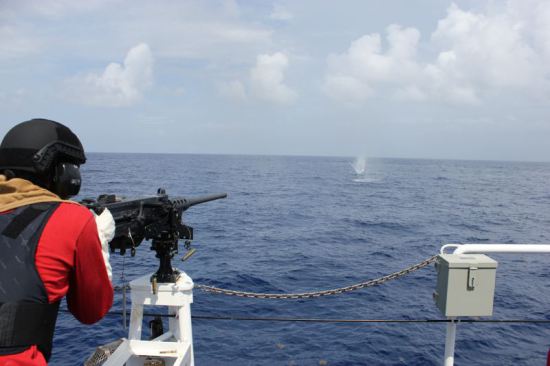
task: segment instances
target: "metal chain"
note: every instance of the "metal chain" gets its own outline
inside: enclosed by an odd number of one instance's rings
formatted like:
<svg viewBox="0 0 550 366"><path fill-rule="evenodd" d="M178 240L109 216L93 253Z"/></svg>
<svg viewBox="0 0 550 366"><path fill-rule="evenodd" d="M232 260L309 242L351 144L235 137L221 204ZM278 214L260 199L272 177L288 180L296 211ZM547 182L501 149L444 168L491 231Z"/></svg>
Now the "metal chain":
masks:
<svg viewBox="0 0 550 366"><path fill-rule="evenodd" d="M419 263L397 272L392 273L388 275L349 286L333 289L313 292L280 294L270 293L258 293L230 290L201 284L197 284L194 286L206 292L247 298L274 299L305 299L331 295L340 294L360 289L375 286L404 276L410 273L425 267L432 263L437 259L437 254Z"/></svg>

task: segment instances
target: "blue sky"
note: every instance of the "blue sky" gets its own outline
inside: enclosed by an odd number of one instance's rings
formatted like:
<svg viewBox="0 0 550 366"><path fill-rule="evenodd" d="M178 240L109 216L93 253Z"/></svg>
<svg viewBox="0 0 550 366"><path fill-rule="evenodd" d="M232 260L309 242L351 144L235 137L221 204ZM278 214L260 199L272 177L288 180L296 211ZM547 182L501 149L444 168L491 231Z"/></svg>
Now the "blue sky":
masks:
<svg viewBox="0 0 550 366"><path fill-rule="evenodd" d="M539 0L481 1L240 1L132 1L110 0L78 1L0 1L0 132L1 136L15 123L35 117L50 118L67 124L81 137L88 151L316 155L550 161L550 2Z"/></svg>

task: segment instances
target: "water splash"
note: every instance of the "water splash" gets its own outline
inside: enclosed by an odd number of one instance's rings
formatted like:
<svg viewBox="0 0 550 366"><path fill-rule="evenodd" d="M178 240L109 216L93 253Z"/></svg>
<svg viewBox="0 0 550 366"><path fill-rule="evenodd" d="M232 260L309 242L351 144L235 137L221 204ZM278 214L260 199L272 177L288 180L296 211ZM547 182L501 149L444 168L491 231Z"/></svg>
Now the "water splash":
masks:
<svg viewBox="0 0 550 366"><path fill-rule="evenodd" d="M364 183L368 183L375 182L378 180L371 178L373 177L368 177L367 165L367 161L366 157L362 156L360 156L355 159L353 163L350 163L356 174L356 178L352 180L355 182Z"/></svg>
<svg viewBox="0 0 550 366"><path fill-rule="evenodd" d="M367 162L365 157L357 157L353 163L351 163L351 164L357 175L365 175L366 171L366 164Z"/></svg>

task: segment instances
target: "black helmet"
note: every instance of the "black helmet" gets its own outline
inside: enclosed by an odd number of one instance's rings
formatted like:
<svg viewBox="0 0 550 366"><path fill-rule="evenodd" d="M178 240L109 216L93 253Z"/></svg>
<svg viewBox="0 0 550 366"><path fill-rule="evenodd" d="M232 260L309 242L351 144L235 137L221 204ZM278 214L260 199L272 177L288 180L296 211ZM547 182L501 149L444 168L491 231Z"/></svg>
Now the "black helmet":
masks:
<svg viewBox="0 0 550 366"><path fill-rule="evenodd" d="M57 122L44 119L35 119L23 122L13 127L6 135L0 145L0 171L10 170L26 177L34 177L33 182L53 191L62 197L66 197L77 194L80 187L80 174L78 170L78 166L85 163L86 159L82 145L77 136L67 127Z"/></svg>

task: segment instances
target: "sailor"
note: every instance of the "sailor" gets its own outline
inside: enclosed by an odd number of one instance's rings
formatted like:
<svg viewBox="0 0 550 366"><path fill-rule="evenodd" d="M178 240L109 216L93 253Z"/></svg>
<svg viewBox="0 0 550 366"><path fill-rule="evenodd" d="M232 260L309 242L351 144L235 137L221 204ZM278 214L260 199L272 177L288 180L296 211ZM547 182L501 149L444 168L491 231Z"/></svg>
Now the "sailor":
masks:
<svg viewBox="0 0 550 366"><path fill-rule="evenodd" d="M82 145L77 136L67 127L51 120L35 119L18 124L9 131L0 145L0 366L46 365L52 351L52 343L59 304L62 298L66 296L68 310L82 323L91 324L100 320L112 306L113 296L108 250L108 242L114 236L114 221L107 209L98 217L84 207L67 199L78 194L81 182L79 167L86 159Z"/></svg>

